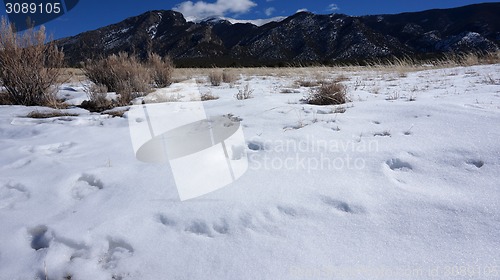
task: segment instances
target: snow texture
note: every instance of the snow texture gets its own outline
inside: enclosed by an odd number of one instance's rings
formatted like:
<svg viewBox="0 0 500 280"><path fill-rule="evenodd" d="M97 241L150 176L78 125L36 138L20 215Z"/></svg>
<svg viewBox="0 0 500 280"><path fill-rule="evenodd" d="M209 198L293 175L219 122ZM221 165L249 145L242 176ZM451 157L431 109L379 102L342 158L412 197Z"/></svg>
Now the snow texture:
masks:
<svg viewBox="0 0 500 280"><path fill-rule="evenodd" d="M127 119L95 114L79 109L67 110L80 115L39 119L25 117L33 110L51 110L42 107L0 106L0 279L150 279L500 279L500 144L500 65L490 65L427 70L400 75L392 71L372 70L324 72L326 80L343 74L352 102L342 106L313 106L299 102L310 89L296 86L294 76L244 76L232 87L225 84L219 87L200 86L221 98L204 102L207 115L230 115L240 119L246 139L249 169L241 178L229 186L195 199L180 202L168 164L149 164L138 161L134 156ZM82 89L68 83L60 93L72 104L78 104L84 95ZM253 91L253 99L237 100L234 96L247 82Z"/></svg>

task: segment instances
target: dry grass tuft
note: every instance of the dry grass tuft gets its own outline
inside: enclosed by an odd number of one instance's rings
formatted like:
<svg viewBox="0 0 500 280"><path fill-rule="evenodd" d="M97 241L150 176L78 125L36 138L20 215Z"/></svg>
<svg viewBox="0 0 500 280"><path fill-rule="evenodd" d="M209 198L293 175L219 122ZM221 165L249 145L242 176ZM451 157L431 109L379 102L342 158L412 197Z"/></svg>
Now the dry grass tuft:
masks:
<svg viewBox="0 0 500 280"><path fill-rule="evenodd" d="M218 70L214 70L209 73L208 78L212 86L220 86L223 80L223 72Z"/></svg>
<svg viewBox="0 0 500 280"><path fill-rule="evenodd" d="M30 112L27 116L27 117L32 118L41 119L59 117L71 117L78 116L78 114L69 113L60 111L50 111L44 112L36 111L37 110Z"/></svg>
<svg viewBox="0 0 500 280"><path fill-rule="evenodd" d="M99 84L100 85L92 84L84 89L89 99L90 100L82 102L81 107L93 112L101 112L110 109L114 106L113 102L107 98L108 89L107 86Z"/></svg>
<svg viewBox="0 0 500 280"><path fill-rule="evenodd" d="M200 98L202 102L203 101L215 100L219 99L219 96L213 94L210 92L205 93L201 94Z"/></svg>
<svg viewBox="0 0 500 280"><path fill-rule="evenodd" d="M347 96L347 91L346 87L342 84L337 82L333 82L327 83L326 82L317 88L312 90L310 95L305 100L308 104L317 105L335 105L344 104L350 101Z"/></svg>

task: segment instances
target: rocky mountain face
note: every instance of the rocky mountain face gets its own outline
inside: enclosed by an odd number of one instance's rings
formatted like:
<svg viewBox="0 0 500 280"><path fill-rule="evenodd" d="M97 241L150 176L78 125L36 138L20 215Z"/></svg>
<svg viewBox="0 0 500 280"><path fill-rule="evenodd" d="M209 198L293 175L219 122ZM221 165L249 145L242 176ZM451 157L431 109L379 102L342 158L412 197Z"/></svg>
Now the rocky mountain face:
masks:
<svg viewBox="0 0 500 280"><path fill-rule="evenodd" d="M408 55L413 56L432 56L448 52L497 51L500 45L500 3L486 3L455 8L391 15L376 15L356 17L341 14L319 15L307 12L300 12L279 22L272 22L259 26L248 23L239 23L233 24L226 20L211 19L195 23L186 21L181 13L170 11L151 11L115 24L67 38L58 40L57 44L64 49L68 62L74 65L87 59L124 51L145 57L149 51L172 57L178 66L269 66L295 64L321 64Z"/></svg>

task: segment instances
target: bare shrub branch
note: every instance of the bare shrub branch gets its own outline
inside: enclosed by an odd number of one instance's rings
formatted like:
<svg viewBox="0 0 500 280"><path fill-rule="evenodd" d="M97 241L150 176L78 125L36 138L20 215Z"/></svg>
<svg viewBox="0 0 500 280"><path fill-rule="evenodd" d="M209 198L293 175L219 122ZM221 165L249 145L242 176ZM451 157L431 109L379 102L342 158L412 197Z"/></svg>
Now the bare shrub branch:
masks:
<svg viewBox="0 0 500 280"><path fill-rule="evenodd" d="M238 92L235 97L239 100L244 100L249 99L253 97L253 90L249 88L249 84L246 84L245 87L241 88L238 89Z"/></svg>

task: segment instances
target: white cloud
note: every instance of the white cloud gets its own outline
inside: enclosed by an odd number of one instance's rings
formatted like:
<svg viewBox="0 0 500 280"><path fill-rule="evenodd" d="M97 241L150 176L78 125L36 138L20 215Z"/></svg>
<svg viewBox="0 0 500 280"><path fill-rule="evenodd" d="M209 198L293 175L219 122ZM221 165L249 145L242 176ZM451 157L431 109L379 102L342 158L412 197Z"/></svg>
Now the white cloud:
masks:
<svg viewBox="0 0 500 280"><path fill-rule="evenodd" d="M339 8L337 4L333 4L333 3L328 6L328 11L334 12L335 11L339 10Z"/></svg>
<svg viewBox="0 0 500 280"><path fill-rule="evenodd" d="M303 9L299 9L295 12L297 13L302 12L306 12L309 10L306 8L301 8Z"/></svg>
<svg viewBox="0 0 500 280"><path fill-rule="evenodd" d="M186 18L195 19L199 19L211 16L222 16L228 13L232 13L243 14L248 12L253 7L257 6L257 4L250 0L218 0L214 3L208 3L204 1L199 1L195 3L191 1L186 1L178 4L172 9L182 13Z"/></svg>
<svg viewBox="0 0 500 280"><path fill-rule="evenodd" d="M264 11L266 16L270 16L274 13L275 9L274 7L270 7L270 8L265 9L265 11Z"/></svg>

